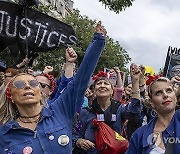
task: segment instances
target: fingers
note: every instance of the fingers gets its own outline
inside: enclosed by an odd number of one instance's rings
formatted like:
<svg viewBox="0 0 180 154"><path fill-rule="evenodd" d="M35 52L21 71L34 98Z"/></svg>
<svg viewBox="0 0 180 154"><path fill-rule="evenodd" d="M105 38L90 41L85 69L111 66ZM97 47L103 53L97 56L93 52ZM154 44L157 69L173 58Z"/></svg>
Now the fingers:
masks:
<svg viewBox="0 0 180 154"><path fill-rule="evenodd" d="M171 80L172 83L174 84L178 84L179 86L180 82L180 77L178 76L174 76Z"/></svg>
<svg viewBox="0 0 180 154"><path fill-rule="evenodd" d="M82 139L81 143L79 144L81 144L81 148L85 150L87 150L91 148L95 148L95 144L92 142L88 140Z"/></svg>
<svg viewBox="0 0 180 154"><path fill-rule="evenodd" d="M108 33L107 32L103 25L102 26L101 21L99 21L96 26L95 28L95 32L100 33L104 36Z"/></svg>
<svg viewBox="0 0 180 154"><path fill-rule="evenodd" d="M29 63L29 59L26 57L27 58L23 59L23 63L28 64Z"/></svg>
<svg viewBox="0 0 180 154"><path fill-rule="evenodd" d="M69 47L66 49L67 54L69 54L69 56L74 58L78 56L77 55L73 48Z"/></svg>
<svg viewBox="0 0 180 154"><path fill-rule="evenodd" d="M119 67L115 67L113 68L116 73L119 73L120 71Z"/></svg>
<svg viewBox="0 0 180 154"><path fill-rule="evenodd" d="M133 62L130 66L130 70L134 75L134 72L136 72L138 68L139 67L135 64Z"/></svg>
<svg viewBox="0 0 180 154"><path fill-rule="evenodd" d="M46 66L45 68L49 69L53 69L53 67L51 66Z"/></svg>

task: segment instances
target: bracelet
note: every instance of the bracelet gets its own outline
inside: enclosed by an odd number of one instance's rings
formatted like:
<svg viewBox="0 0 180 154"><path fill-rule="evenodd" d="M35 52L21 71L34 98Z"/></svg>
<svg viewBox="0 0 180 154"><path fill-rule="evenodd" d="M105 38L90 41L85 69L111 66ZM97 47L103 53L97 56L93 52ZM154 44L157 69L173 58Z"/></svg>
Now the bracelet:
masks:
<svg viewBox="0 0 180 154"><path fill-rule="evenodd" d="M132 94L139 94L140 93L140 89L134 91L132 91Z"/></svg>
<svg viewBox="0 0 180 154"><path fill-rule="evenodd" d="M139 87L144 87L145 85L144 83L143 85L139 85Z"/></svg>

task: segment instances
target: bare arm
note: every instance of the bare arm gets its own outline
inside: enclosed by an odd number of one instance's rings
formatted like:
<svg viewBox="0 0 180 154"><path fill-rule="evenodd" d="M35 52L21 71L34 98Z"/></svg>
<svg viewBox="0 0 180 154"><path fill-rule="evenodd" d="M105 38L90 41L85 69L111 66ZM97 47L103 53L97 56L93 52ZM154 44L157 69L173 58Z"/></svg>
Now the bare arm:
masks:
<svg viewBox="0 0 180 154"><path fill-rule="evenodd" d="M131 64L130 69L132 84L132 98L140 99L140 93L139 84L139 80L141 72L139 68L138 68L136 64Z"/></svg>
<svg viewBox="0 0 180 154"><path fill-rule="evenodd" d="M114 67L114 69L117 75L117 86L115 87L120 88L122 88L123 84L122 85L122 80L120 71L119 67Z"/></svg>
<svg viewBox="0 0 180 154"><path fill-rule="evenodd" d="M75 64L76 63L74 63L77 58L77 55L73 48L67 48L66 51L66 58L65 71L64 69L65 73L65 76L68 78L72 77L73 75Z"/></svg>

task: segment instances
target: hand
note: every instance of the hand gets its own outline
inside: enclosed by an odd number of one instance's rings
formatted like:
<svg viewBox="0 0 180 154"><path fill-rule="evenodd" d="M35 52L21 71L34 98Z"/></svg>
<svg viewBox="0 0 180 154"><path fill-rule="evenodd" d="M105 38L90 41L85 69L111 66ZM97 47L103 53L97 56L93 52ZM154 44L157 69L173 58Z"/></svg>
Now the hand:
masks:
<svg viewBox="0 0 180 154"><path fill-rule="evenodd" d="M83 150L87 150L91 148L95 148L95 144L92 142L88 140L84 139L78 139L77 142L78 146L82 148Z"/></svg>
<svg viewBox="0 0 180 154"><path fill-rule="evenodd" d="M140 75L141 75L141 71L137 65L133 63L132 65L131 63L130 70L132 81L139 81Z"/></svg>
<svg viewBox="0 0 180 154"><path fill-rule="evenodd" d="M174 76L171 80L172 83L175 84L180 84L180 77L178 76Z"/></svg>
<svg viewBox="0 0 180 154"><path fill-rule="evenodd" d="M96 26L95 28L95 32L100 33L104 36L106 36L107 32L105 28L103 28L105 27L101 25L101 21L99 21Z"/></svg>
<svg viewBox="0 0 180 154"><path fill-rule="evenodd" d="M177 92L180 86L180 77L178 76L174 76L171 80L171 82L174 86L174 90L177 94Z"/></svg>
<svg viewBox="0 0 180 154"><path fill-rule="evenodd" d="M23 61L19 64L16 65L17 68L21 68L28 64L30 60L26 57L27 58L23 59Z"/></svg>
<svg viewBox="0 0 180 154"><path fill-rule="evenodd" d="M144 78L145 71L145 67L142 65L140 65L139 68L141 72L141 73L140 77L143 78Z"/></svg>
<svg viewBox="0 0 180 154"><path fill-rule="evenodd" d="M43 71L44 74L48 73L47 74L53 71L53 67L51 66L45 66L44 70Z"/></svg>
<svg viewBox="0 0 180 154"><path fill-rule="evenodd" d="M66 50L66 62L74 63L77 58L77 55L73 48L69 48L69 46Z"/></svg>
<svg viewBox="0 0 180 154"><path fill-rule="evenodd" d="M119 67L115 67L113 68L114 70L117 74L121 72L120 71Z"/></svg>
<svg viewBox="0 0 180 154"><path fill-rule="evenodd" d="M24 58L22 63L25 65L27 65L28 64L30 60L26 57L25 60Z"/></svg>

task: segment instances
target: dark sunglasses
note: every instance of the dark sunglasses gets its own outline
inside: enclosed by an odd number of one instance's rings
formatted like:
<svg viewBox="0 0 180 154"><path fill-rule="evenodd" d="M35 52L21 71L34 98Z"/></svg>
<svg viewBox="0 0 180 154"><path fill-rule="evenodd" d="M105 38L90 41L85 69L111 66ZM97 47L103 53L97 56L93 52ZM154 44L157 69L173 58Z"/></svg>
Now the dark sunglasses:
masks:
<svg viewBox="0 0 180 154"><path fill-rule="evenodd" d="M51 86L47 84L39 82L42 88L44 89L46 86L50 88L48 89L51 89Z"/></svg>
<svg viewBox="0 0 180 154"><path fill-rule="evenodd" d="M20 80L13 82L13 85L15 88L22 89L26 86L26 84L23 80ZM29 86L31 86L33 88L37 87L39 84L40 83L36 80L29 80L28 82Z"/></svg>

